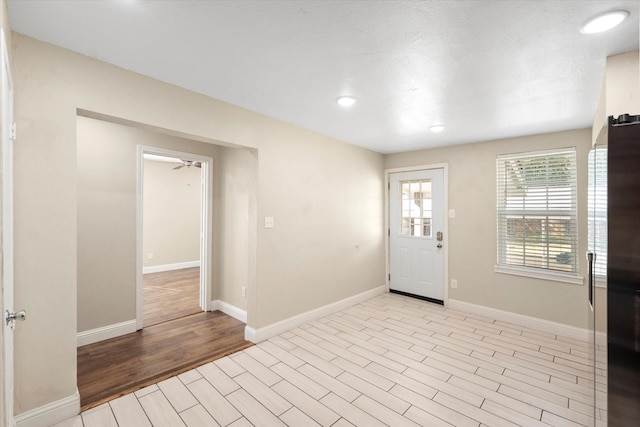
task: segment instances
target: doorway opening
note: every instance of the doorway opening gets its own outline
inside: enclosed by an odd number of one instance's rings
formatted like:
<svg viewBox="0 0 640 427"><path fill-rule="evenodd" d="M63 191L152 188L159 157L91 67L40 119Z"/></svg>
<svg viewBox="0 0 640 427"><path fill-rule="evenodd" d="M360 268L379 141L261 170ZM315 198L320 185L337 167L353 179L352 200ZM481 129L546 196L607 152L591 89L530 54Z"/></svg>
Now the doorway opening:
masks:
<svg viewBox="0 0 640 427"><path fill-rule="evenodd" d="M243 148L227 147L195 136L189 139L170 131L95 113L79 110L77 122L78 210L78 237L77 318L78 330L77 381L82 409L86 409L126 393L252 345L245 340L247 298L242 297L241 287L255 282L255 255L257 222L255 206L257 187L257 152ZM144 154L177 158L180 163L164 163L172 177L192 170L201 178L189 188L201 192L195 219L197 244L194 256L171 260L162 258L165 248L144 250ZM150 326L144 320L143 275L149 251L158 265L177 264L194 269L197 292L194 314ZM172 199L175 205L186 210L186 204ZM201 265L190 266L183 263L199 260ZM175 301L175 287L168 291ZM182 225L182 221L174 220L174 224ZM176 345L182 350L176 354Z"/></svg>
<svg viewBox="0 0 640 427"><path fill-rule="evenodd" d="M210 293L211 283L210 266L211 236L208 232L211 228L210 187L209 182L212 158L178 151L138 146L137 223L137 273L136 296L136 324L139 329L204 311L210 311Z"/></svg>

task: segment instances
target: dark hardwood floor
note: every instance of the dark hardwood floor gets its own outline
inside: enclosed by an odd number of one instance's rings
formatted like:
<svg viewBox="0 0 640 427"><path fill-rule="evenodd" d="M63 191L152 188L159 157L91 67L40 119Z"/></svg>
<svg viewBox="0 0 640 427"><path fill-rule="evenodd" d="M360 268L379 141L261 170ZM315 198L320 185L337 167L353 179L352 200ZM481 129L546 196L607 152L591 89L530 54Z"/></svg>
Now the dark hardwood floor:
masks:
<svg viewBox="0 0 640 427"><path fill-rule="evenodd" d="M143 305L144 327L179 318L202 311L199 302L199 291L200 267L182 269L163 272L144 274L143 279Z"/></svg>
<svg viewBox="0 0 640 427"><path fill-rule="evenodd" d="M144 275L143 296L144 330L77 348L78 384L83 411L104 402L245 348L253 344L244 340L244 330L245 324L220 312L202 312L199 305L199 279L200 269L198 267Z"/></svg>
<svg viewBox="0 0 640 427"><path fill-rule="evenodd" d="M140 331L78 348L78 387L83 411L119 396L128 393L251 346L252 344L244 340L244 330L245 324L219 311L204 312L145 328Z"/></svg>

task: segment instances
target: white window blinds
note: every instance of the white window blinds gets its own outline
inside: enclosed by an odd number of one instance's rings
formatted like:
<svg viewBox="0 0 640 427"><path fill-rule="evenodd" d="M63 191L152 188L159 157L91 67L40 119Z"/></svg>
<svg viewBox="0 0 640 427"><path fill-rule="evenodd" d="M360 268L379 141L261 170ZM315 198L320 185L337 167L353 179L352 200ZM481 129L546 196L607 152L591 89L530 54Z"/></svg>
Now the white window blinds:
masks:
<svg viewBox="0 0 640 427"><path fill-rule="evenodd" d="M595 253L595 263L594 272L596 276L602 277L606 277L607 273L607 165L607 147L597 147L589 152L588 168L589 172L588 199L588 248Z"/></svg>
<svg viewBox="0 0 640 427"><path fill-rule="evenodd" d="M534 152L497 156L497 207L498 265L551 270L558 272L575 273L577 268L576 171L576 160L575 149L571 148L556 151Z"/></svg>

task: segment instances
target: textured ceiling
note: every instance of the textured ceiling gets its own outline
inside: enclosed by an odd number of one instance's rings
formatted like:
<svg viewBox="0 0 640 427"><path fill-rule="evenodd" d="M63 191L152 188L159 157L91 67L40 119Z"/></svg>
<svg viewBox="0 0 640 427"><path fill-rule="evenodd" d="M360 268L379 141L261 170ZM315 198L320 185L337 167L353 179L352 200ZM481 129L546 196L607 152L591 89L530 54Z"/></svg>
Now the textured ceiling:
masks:
<svg viewBox="0 0 640 427"><path fill-rule="evenodd" d="M387 153L586 127L591 125L606 56L638 49L640 1L362 1L192 1L8 0L10 23L14 31L279 119L382 153ZM611 32L598 35L582 35L578 27L593 15L615 8L630 10L632 16ZM351 94L359 100L350 110L338 106L334 100L341 94ZM447 125L445 132L432 134L427 128L436 122Z"/></svg>

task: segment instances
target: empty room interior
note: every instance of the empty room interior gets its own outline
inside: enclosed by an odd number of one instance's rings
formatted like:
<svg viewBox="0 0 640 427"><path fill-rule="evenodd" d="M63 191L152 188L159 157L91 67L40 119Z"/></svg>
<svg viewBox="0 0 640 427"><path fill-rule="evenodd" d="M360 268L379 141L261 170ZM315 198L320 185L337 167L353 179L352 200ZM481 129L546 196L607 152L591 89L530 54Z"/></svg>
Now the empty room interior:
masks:
<svg viewBox="0 0 640 427"><path fill-rule="evenodd" d="M202 196L202 164L196 161L174 157L146 155L143 161L143 249L143 326L149 326L199 312L200 282L200 247Z"/></svg>
<svg viewBox="0 0 640 427"><path fill-rule="evenodd" d="M0 426L35 427L168 426L631 426L640 425L640 253L640 202L640 68L640 4L636 1L287 1L127 1L0 0L2 128L2 338L0 349Z"/></svg>

